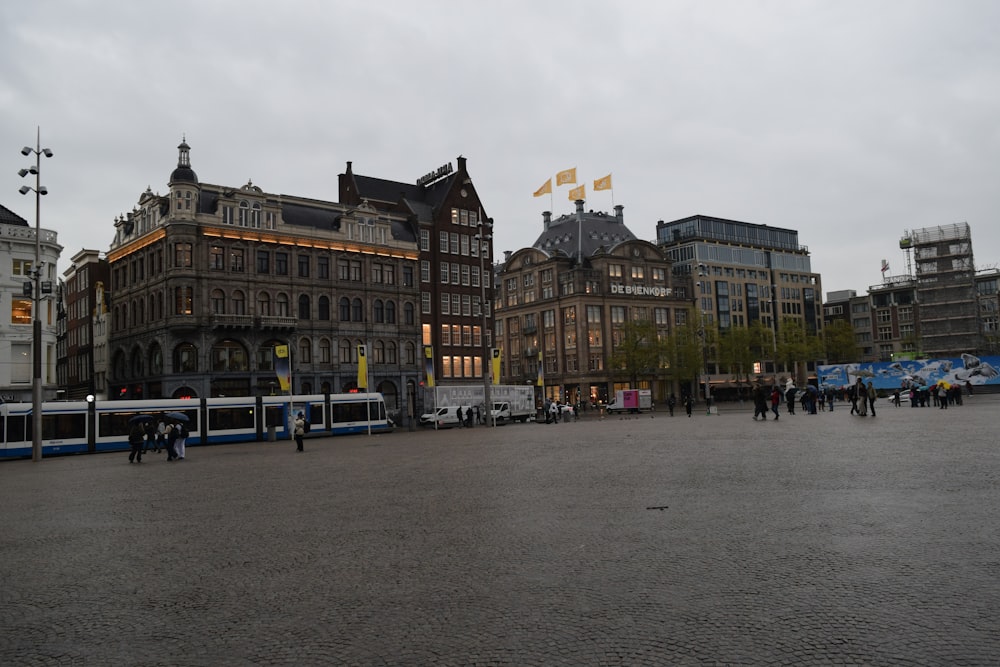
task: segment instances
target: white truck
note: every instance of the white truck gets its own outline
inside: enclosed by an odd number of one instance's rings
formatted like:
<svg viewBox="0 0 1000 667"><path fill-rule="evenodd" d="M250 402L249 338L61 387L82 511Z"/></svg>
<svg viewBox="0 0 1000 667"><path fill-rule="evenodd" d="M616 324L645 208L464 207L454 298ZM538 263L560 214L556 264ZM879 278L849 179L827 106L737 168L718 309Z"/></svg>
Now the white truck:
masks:
<svg viewBox="0 0 1000 667"><path fill-rule="evenodd" d="M533 419L536 413L534 387L530 386L508 385L496 385L491 387L491 399L493 403L493 416L497 424L519 421L523 423Z"/></svg>
<svg viewBox="0 0 1000 667"><path fill-rule="evenodd" d="M613 414L617 412L639 412L652 410L652 403L651 390L645 389L625 389L616 391L615 400L611 403L607 405L606 410L609 414Z"/></svg>
<svg viewBox="0 0 1000 667"><path fill-rule="evenodd" d="M490 397L492 405L492 412L497 424L508 423L515 421L527 422L535 417L535 388L529 385L490 385ZM448 385L425 389L424 406L473 406L474 413L479 406L481 418L486 422L485 405L485 390L482 384L473 385ZM427 423L433 423L433 418L428 418ZM428 413L434 411L428 408Z"/></svg>

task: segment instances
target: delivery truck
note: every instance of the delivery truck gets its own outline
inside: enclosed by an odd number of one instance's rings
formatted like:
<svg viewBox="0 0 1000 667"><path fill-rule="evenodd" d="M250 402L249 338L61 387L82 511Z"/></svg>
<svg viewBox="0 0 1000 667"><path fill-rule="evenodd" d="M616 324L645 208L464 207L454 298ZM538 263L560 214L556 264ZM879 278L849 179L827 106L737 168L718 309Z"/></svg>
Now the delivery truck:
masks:
<svg viewBox="0 0 1000 667"><path fill-rule="evenodd" d="M615 392L615 398L613 402L607 405L606 410L609 414L628 412L635 413L652 410L652 401L651 390L645 389L620 389Z"/></svg>

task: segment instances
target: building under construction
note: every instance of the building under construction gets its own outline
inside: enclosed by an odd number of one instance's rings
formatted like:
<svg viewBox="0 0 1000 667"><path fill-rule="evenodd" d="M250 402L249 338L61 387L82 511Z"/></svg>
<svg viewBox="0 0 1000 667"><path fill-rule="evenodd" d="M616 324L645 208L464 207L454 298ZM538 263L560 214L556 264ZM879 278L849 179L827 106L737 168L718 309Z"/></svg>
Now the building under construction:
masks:
<svg viewBox="0 0 1000 667"><path fill-rule="evenodd" d="M920 305L920 333L922 352L930 357L956 357L962 353L976 351L979 341L979 332L974 263L970 227L966 222L927 228L910 231L900 241L900 248L914 252L917 299Z"/></svg>

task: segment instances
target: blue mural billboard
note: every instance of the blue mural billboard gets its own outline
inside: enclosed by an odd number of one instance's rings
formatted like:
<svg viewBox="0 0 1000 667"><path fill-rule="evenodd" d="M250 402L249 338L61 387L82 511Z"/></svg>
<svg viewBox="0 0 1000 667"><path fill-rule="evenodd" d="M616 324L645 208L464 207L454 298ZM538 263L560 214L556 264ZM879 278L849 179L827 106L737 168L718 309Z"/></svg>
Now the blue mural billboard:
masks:
<svg viewBox="0 0 1000 667"><path fill-rule="evenodd" d="M933 359L823 365L817 367L820 386L842 387L854 384L859 376L866 383L870 380L876 389L893 390L903 387L916 386L931 386L941 381L964 386L967 382L974 387L980 385L1000 385L1000 357L995 356L979 357L969 354L963 354L958 358L939 358Z"/></svg>

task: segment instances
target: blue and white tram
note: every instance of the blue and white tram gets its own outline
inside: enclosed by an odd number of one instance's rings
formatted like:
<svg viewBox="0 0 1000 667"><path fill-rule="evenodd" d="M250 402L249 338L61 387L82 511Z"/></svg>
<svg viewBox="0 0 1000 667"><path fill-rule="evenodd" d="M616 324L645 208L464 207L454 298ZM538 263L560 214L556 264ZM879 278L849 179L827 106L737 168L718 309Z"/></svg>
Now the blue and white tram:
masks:
<svg viewBox="0 0 1000 667"><path fill-rule="evenodd" d="M351 394L141 400L82 402L43 402L43 455L128 450L129 419L139 415L149 415L155 424L168 413L179 412L187 415L188 445L195 445L268 440L273 429L275 439L290 439L293 417L301 410L311 423L310 435L334 435L360 433L389 431L395 426L387 416L383 395L375 393L349 393ZM28 457L32 452L31 403L0 403L0 458Z"/></svg>

